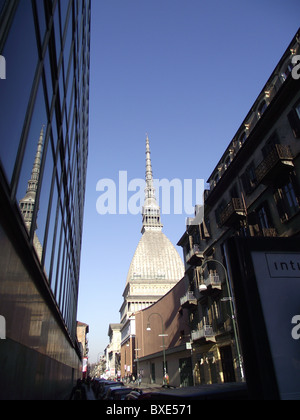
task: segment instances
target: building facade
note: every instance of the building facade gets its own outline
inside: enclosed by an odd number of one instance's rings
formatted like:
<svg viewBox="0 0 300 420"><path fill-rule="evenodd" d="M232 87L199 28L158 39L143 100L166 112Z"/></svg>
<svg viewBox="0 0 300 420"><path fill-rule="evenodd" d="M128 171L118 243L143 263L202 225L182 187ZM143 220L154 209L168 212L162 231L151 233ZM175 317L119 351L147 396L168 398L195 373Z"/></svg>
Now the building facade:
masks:
<svg viewBox="0 0 300 420"><path fill-rule="evenodd" d="M166 383L177 387L190 386L194 385L190 344L191 336L188 313L182 310L181 303L181 298L185 295L187 287L187 278L183 277L170 291L155 303L149 307L136 313L136 336L135 340L136 348L134 356L137 372L144 384L161 384Z"/></svg>
<svg viewBox="0 0 300 420"><path fill-rule="evenodd" d="M77 332L76 334L81 353L82 359L82 378L86 378L88 374L88 356L89 350L88 345L88 341L89 325L86 324L81 322L77 321Z"/></svg>
<svg viewBox="0 0 300 420"><path fill-rule="evenodd" d="M88 148L90 23L91 5L89 0L66 0L28 1L8 0L0 2L0 54L5 58L7 66L6 79L1 80L0 122L1 130L0 155L0 195L1 199L0 220L0 312L6 321L6 340L0 341L1 399L58 399L66 397L77 378L81 377L81 355L76 336L76 322L83 215Z"/></svg>
<svg viewBox="0 0 300 420"><path fill-rule="evenodd" d="M121 332L122 324L119 323L109 324L108 337L109 335L109 344L106 349L106 376L113 379L120 378L121 374L120 363L121 353L120 355L121 339Z"/></svg>
<svg viewBox="0 0 300 420"><path fill-rule="evenodd" d="M81 349L81 353L84 358L87 358L88 356L89 351L88 344L88 338L87 336L89 332L89 325L86 324L79 321L77 321L77 339Z"/></svg>
<svg viewBox="0 0 300 420"><path fill-rule="evenodd" d="M130 265L123 294L124 300L120 310L120 318L122 326L121 332L122 336L121 343L122 348L121 353L121 371L122 377L135 373L137 368L134 363L135 343L135 313L153 304L169 291L184 276L184 266L182 260L174 246L162 231L162 227L160 216L160 209L155 196L155 190L153 184L153 179L149 140L147 135L146 142L146 178L145 199L142 211L142 236L139 242Z"/></svg>
<svg viewBox="0 0 300 420"><path fill-rule="evenodd" d="M231 236L250 237L299 237L300 233L300 80L293 77L292 57L300 53L300 32L298 31L227 148L208 180L210 187L204 194L204 216L199 217L197 207L194 220L188 220L186 230L178 244L183 247L186 273L189 278L189 286L187 299L183 306L188 311L192 331L193 367L196 384L220 382L240 381L244 380L242 357L240 350L230 278L225 243Z"/></svg>

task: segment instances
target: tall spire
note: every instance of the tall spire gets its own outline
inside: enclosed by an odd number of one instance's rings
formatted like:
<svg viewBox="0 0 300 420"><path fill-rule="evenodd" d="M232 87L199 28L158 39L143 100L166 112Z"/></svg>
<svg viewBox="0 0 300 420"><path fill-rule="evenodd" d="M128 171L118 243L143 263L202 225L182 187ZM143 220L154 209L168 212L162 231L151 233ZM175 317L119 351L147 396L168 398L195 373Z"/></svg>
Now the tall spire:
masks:
<svg viewBox="0 0 300 420"><path fill-rule="evenodd" d="M36 152L30 179L29 178L26 194L24 198L20 200L20 208L26 225L28 230L30 230L35 202L36 194L38 186L40 170L41 160L43 147L44 129L44 125L42 127L39 138Z"/></svg>
<svg viewBox="0 0 300 420"><path fill-rule="evenodd" d="M148 133L146 136L146 179L145 198L144 205L142 209L143 224L142 229L142 233L148 230L162 230L162 225L160 219L160 209L155 196L155 190L153 182L153 177L151 160L151 156Z"/></svg>

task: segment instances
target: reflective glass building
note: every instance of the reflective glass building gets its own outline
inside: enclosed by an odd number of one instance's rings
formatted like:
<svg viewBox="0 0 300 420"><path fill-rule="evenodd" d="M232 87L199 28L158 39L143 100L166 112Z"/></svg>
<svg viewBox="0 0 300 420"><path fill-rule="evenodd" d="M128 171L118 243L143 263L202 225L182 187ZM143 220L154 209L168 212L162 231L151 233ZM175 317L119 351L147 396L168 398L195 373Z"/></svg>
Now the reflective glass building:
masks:
<svg viewBox="0 0 300 420"><path fill-rule="evenodd" d="M0 317L5 320L5 332L0 337L0 357L0 399L58 399L67 397L80 373L81 367L81 356L76 337L76 322L84 203L88 148L90 35L91 0L0 0L0 196Z"/></svg>

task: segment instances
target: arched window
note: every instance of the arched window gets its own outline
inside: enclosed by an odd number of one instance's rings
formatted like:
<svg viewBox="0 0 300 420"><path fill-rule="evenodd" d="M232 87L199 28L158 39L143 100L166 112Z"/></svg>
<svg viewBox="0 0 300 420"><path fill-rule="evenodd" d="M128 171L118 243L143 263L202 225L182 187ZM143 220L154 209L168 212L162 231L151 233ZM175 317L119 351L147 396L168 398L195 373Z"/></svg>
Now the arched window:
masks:
<svg viewBox="0 0 300 420"><path fill-rule="evenodd" d="M247 135L245 131L243 131L239 138L239 145L242 146L245 141L247 137Z"/></svg>
<svg viewBox="0 0 300 420"><path fill-rule="evenodd" d="M292 63L291 65L290 59L287 65L286 65L281 73L281 78L283 82L285 81L291 72L293 68Z"/></svg>
<svg viewBox="0 0 300 420"><path fill-rule="evenodd" d="M224 166L225 170L228 168L231 162L231 157L229 156L231 155L227 156L226 161L225 159Z"/></svg>
<svg viewBox="0 0 300 420"><path fill-rule="evenodd" d="M218 182L220 178L220 176L218 172L214 178L214 184L216 185Z"/></svg>
<svg viewBox="0 0 300 420"><path fill-rule="evenodd" d="M266 101L264 100L263 99L259 106L257 112L258 112L258 116L261 117L265 111L268 105Z"/></svg>

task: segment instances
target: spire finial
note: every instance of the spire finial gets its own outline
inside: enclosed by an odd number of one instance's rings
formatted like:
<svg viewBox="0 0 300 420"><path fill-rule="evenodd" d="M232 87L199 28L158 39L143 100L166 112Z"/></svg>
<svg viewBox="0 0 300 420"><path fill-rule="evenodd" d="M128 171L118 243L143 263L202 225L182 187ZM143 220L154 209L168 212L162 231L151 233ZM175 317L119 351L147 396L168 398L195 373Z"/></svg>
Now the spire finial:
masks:
<svg viewBox="0 0 300 420"><path fill-rule="evenodd" d="M162 225L160 221L160 209L157 203L155 196L155 191L153 183L153 177L151 160L151 156L149 140L148 133L146 133L146 177L145 200L144 205L142 211L143 221L142 234L147 230L162 230Z"/></svg>

